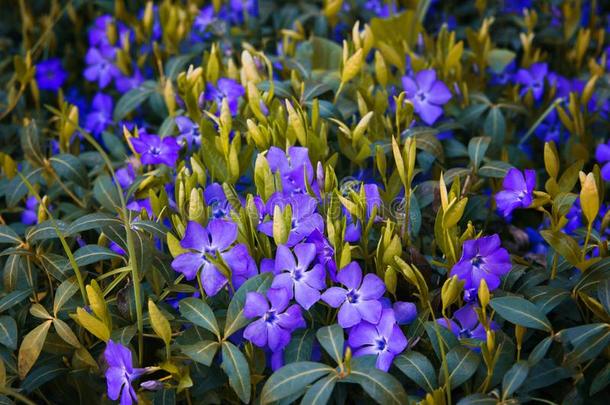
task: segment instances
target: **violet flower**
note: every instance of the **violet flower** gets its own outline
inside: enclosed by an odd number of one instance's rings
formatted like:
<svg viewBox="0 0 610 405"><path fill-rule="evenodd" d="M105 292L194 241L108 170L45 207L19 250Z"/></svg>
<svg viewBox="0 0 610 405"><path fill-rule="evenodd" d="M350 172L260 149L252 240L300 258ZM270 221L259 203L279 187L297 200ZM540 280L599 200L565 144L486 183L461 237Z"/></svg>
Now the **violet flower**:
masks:
<svg viewBox="0 0 610 405"><path fill-rule="evenodd" d="M278 172L282 181L282 189L285 193L292 194L306 193L307 189L306 185L310 185L312 183L314 172L308 153L308 149L304 147L289 147L287 153L282 149L272 146L268 151L266 155L270 168L273 173Z"/></svg>
<svg viewBox="0 0 610 405"><path fill-rule="evenodd" d="M441 325L448 329L459 339L474 339L484 341L486 340L486 331L484 326L480 323L475 309L475 305L469 304L455 311L453 318L448 320L449 322L445 319L438 319L437 322ZM490 324L491 329L494 330L499 329L496 323L492 321Z"/></svg>
<svg viewBox="0 0 610 405"><path fill-rule="evenodd" d="M377 355L376 366L379 370L388 371L395 357L401 353L407 346L407 339L397 323L392 309L384 309L377 325L364 321L352 328L349 333L348 344L354 351L354 357L366 355Z"/></svg>
<svg viewBox="0 0 610 405"><path fill-rule="evenodd" d="M511 168L507 173L503 181L503 190L496 194L495 198L498 209L503 213L504 217L508 218L515 209L520 208L527 208L532 204L533 198L533 191L536 185L536 176L535 171L531 169L527 169L522 172L515 168Z"/></svg>
<svg viewBox="0 0 610 405"><path fill-rule="evenodd" d="M232 115L236 115L238 111L239 98L245 94L243 86L233 79L224 78L220 78L215 86L210 83L206 84L205 96L205 100L210 101L215 101L220 109L222 101L226 98Z"/></svg>
<svg viewBox="0 0 610 405"><path fill-rule="evenodd" d="M113 106L113 100L111 96L101 93L97 93L94 97L92 103L92 110L86 115L84 128L96 136L101 134L106 128L106 127L112 123Z"/></svg>
<svg viewBox="0 0 610 405"><path fill-rule="evenodd" d="M292 220L290 233L286 245L292 247L306 238L316 229L323 233L324 227L324 221L320 214L316 213L317 205L317 201L312 197L306 194L298 194L288 197L284 197L277 193L272 196L267 204L266 211L273 214L275 205L280 207L283 212L289 204L292 209ZM258 225L258 230L268 236L273 237L273 220L269 220Z"/></svg>
<svg viewBox="0 0 610 405"><path fill-rule="evenodd" d="M36 197L30 195L26 200L25 204L25 208L21 214L21 222L26 225L35 225L38 221L38 209L39 203Z"/></svg>
<svg viewBox="0 0 610 405"><path fill-rule="evenodd" d="M606 181L610 181L610 141L606 142L608 143L603 143L597 146L595 154L596 161L601 165L601 174L602 178Z"/></svg>
<svg viewBox="0 0 610 405"><path fill-rule="evenodd" d="M306 325L299 306L296 303L288 307L290 300L290 294L284 289L270 288L267 293L268 302L264 295L257 292L249 292L246 297L244 308L244 317L251 318L259 317L259 319L248 325L244 330L243 337L259 347L268 346L272 352L277 352L287 346L290 341L291 335L295 329L305 327Z"/></svg>
<svg viewBox="0 0 610 405"><path fill-rule="evenodd" d="M201 144L201 136L199 132L199 126L195 123L189 118L184 116L180 116L175 118L175 122L178 128L179 132L177 139L178 143L182 146L186 146L188 150L195 146L199 147Z"/></svg>
<svg viewBox="0 0 610 405"><path fill-rule="evenodd" d="M100 48L90 48L85 56L85 60L87 67L84 72L84 75L87 80L93 82L98 82L99 87L103 89L110 84L113 79L121 74L120 70L114 65L114 61L116 52L115 48L108 46L104 46Z"/></svg>
<svg viewBox="0 0 610 405"><path fill-rule="evenodd" d="M180 147L175 138L170 136L163 138L156 135L151 135L140 133L138 138L132 138L131 142L134 148L140 155L141 162L144 164L164 164L170 167L174 166L178 157Z"/></svg>
<svg viewBox="0 0 610 405"><path fill-rule="evenodd" d="M408 76L403 76L402 81L403 87L406 93L406 98L412 102L415 110L427 125L432 125L443 115L443 105L447 103L452 97L451 93L446 85L441 81L436 79L436 71L432 69L419 71L415 76L415 80Z"/></svg>
<svg viewBox="0 0 610 405"><path fill-rule="evenodd" d="M65 71L59 58L53 58L39 62L36 66L36 70L35 75L37 84L40 89L45 90L56 91L61 88L68 77L68 73Z"/></svg>
<svg viewBox="0 0 610 405"><path fill-rule="evenodd" d="M539 101L542 97L544 92L544 85L545 79L548 73L548 64L540 62L531 65L529 69L519 69L515 77L516 82L521 85L520 96L524 97L530 90L535 101Z"/></svg>
<svg viewBox="0 0 610 405"><path fill-rule="evenodd" d="M271 286L273 288L285 288L289 293L289 298L293 297L303 308L307 310L320 299L320 290L326 287L324 267L320 264L315 264L312 266L316 253L315 245L308 243L302 243L294 246L294 253L285 245L278 246L275 259L275 269L277 274L274 279Z"/></svg>
<svg viewBox="0 0 610 405"><path fill-rule="evenodd" d="M228 282L226 277L209 258L222 258L231 270L234 288L256 273L256 267L245 246L238 245L233 248L234 252L229 250L231 246L237 237L237 227L235 223L219 219L212 219L205 228L195 221L190 221L187 225L184 237L179 244L184 248L191 250L176 257L172 262L172 267L178 272L183 273L188 281L194 279L200 269L201 271L201 279L204 290L208 296L215 296Z"/></svg>
<svg viewBox="0 0 610 405"><path fill-rule="evenodd" d="M477 289L484 278L491 292L500 286L500 278L511 270L511 263L509 254L507 250L501 247L501 243L499 235L495 234L490 236L478 238L479 239L465 241L463 245L463 250L461 258L452 268L450 272L450 276L456 275L465 282L464 289Z"/></svg>
<svg viewBox="0 0 610 405"><path fill-rule="evenodd" d="M127 348L119 343L108 340L104 355L106 362L109 366L105 373L107 384L108 397L113 400L118 400L120 395L120 405L129 405L137 401L137 395L131 384L137 378L145 372L145 369L133 367L131 351Z"/></svg>
<svg viewBox="0 0 610 405"><path fill-rule="evenodd" d="M329 273L329 275L332 281L336 281L337 265L334 257L335 253L334 248L328 240L320 230L314 229L308 237L307 236L306 242L315 244L318 262L324 266Z"/></svg>
<svg viewBox="0 0 610 405"><path fill-rule="evenodd" d="M352 262L337 273L337 280L347 288L337 287L331 287L322 294L321 299L333 308L340 308L338 314L338 322L341 327L345 329L353 326L359 323L363 320L373 324L378 324L382 311L382 305L379 300L385 292L385 284L379 277L371 273L366 274L363 279L361 269L357 262Z"/></svg>

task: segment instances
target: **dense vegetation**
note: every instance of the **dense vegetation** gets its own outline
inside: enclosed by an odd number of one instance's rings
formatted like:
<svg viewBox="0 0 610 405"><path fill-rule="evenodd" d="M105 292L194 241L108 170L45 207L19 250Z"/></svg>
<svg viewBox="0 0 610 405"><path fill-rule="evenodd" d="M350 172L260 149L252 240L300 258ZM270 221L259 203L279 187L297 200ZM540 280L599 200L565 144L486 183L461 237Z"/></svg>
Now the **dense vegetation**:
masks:
<svg viewBox="0 0 610 405"><path fill-rule="evenodd" d="M610 11L607 2L591 0L508 1L374 0L278 1L264 0L182 0L134 1L22 0L3 6L0 18L0 352L0 402L38 404L110 403L179 404L229 403L386 404L607 403L610 378L610 256L608 248L610 157L609 127L610 103Z"/></svg>

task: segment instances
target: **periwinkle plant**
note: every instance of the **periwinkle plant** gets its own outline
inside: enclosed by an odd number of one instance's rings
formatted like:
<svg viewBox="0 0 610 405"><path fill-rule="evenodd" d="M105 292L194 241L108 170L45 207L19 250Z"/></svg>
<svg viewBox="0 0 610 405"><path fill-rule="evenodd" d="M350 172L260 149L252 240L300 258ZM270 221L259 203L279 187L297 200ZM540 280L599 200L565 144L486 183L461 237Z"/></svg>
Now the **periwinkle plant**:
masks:
<svg viewBox="0 0 610 405"><path fill-rule="evenodd" d="M607 4L592 1L560 2L355 1L289 2L270 0L196 2L192 1L76 2L57 0L7 9L3 16L4 87L0 95L0 201L0 266L3 280L0 295L0 392L2 402L45 403L89 402L152 403L322 403L444 404L540 402L553 403L602 403L609 386L610 274L607 189L610 178L608 59Z"/></svg>

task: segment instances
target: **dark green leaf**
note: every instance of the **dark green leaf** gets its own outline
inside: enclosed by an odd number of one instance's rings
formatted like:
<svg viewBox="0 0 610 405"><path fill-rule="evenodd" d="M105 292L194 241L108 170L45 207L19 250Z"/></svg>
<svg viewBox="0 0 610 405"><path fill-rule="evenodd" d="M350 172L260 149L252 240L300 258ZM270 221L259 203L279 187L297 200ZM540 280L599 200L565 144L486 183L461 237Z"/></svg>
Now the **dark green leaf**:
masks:
<svg viewBox="0 0 610 405"><path fill-rule="evenodd" d="M121 206L120 202L120 198L116 187L113 183L109 176L104 175L97 178L95 182L93 191L95 199L106 209L112 212L116 212L117 208Z"/></svg>
<svg viewBox="0 0 610 405"><path fill-rule="evenodd" d="M451 383L451 389L456 388L465 382L475 373L480 361L479 356L472 351L463 346L459 345L454 347L447 353L446 358L447 365L449 372L449 379ZM446 384L444 369L442 365L439 374L440 384L442 385Z"/></svg>
<svg viewBox="0 0 610 405"><path fill-rule="evenodd" d="M0 343L13 350L16 350L17 346L18 337L17 332L17 326L15 321L12 317L8 316L0 316Z"/></svg>
<svg viewBox="0 0 610 405"><path fill-rule="evenodd" d="M349 382L358 383L371 398L380 404L406 404L409 402L408 397L401 383L393 376L376 368L361 368L353 367L352 371L344 381Z"/></svg>
<svg viewBox="0 0 610 405"><path fill-rule="evenodd" d="M500 108L496 107L492 107L490 110L484 123L484 131L486 135L490 136L494 145L498 146L503 144L505 136L506 128L506 124L505 119Z"/></svg>
<svg viewBox="0 0 610 405"><path fill-rule="evenodd" d="M148 81L122 95L115 107L113 115L113 119L116 123L120 121L144 102L154 93L156 84L153 82Z"/></svg>
<svg viewBox="0 0 610 405"><path fill-rule="evenodd" d="M311 359L315 334L312 329L306 329L304 330L298 330L293 333L291 341L286 347L284 351L284 360L286 364L296 362L305 361Z"/></svg>
<svg viewBox="0 0 610 405"><path fill-rule="evenodd" d="M18 244L23 243L18 235L13 229L8 226L4 225L0 225L0 244Z"/></svg>
<svg viewBox="0 0 610 405"><path fill-rule="evenodd" d="M341 364L343 360L344 336L343 329L337 324L333 324L333 325L321 328L317 331L316 336L319 343L334 360L339 364Z"/></svg>
<svg viewBox="0 0 610 405"><path fill-rule="evenodd" d="M249 365L245 357L239 349L231 343L227 341L222 343L222 367L229 379L229 384L241 400L245 403L250 403L251 389L250 372Z"/></svg>
<svg viewBox="0 0 610 405"><path fill-rule="evenodd" d="M80 186L87 187L89 183L89 181L86 168L82 161L75 156L70 154L59 154L49 158L51 165L60 178L71 181Z"/></svg>
<svg viewBox="0 0 610 405"><path fill-rule="evenodd" d="M261 404L267 404L278 401L302 390L322 377L335 372L333 368L323 364L307 361L287 364L273 373L269 378L263 387L260 397Z"/></svg>
<svg viewBox="0 0 610 405"><path fill-rule="evenodd" d="M16 305L27 298L31 294L31 290L18 290L10 293L0 299L0 313L5 311Z"/></svg>
<svg viewBox="0 0 610 405"><path fill-rule="evenodd" d="M479 168L479 173L482 177L499 178L504 178L508 172L513 166L505 162L501 161L491 161Z"/></svg>
<svg viewBox="0 0 610 405"><path fill-rule="evenodd" d="M26 239L31 243L49 239L59 238L57 231L58 229L64 237L67 232L68 226L65 222L57 220L46 220L37 225L30 228L26 233Z"/></svg>
<svg viewBox="0 0 610 405"><path fill-rule="evenodd" d="M212 310L202 299L194 298L187 298L180 301L179 306L181 315L189 321L210 331L220 338L220 332L216 318Z"/></svg>
<svg viewBox="0 0 610 405"><path fill-rule="evenodd" d="M486 152L488 148L491 141L491 138L487 136L483 136L481 137L475 137L470 140L468 146L468 154L473 165L477 170L484 157Z"/></svg>
<svg viewBox="0 0 610 405"><path fill-rule="evenodd" d="M495 405L498 403L497 399L487 396L488 395L477 393L479 394L475 394L469 395L461 399L457 403L457 405Z"/></svg>
<svg viewBox="0 0 610 405"><path fill-rule="evenodd" d="M209 366L211 365L214 358L219 347L220 347L220 343L215 341L205 340L191 345L180 346L180 351L193 360L199 363Z"/></svg>
<svg viewBox="0 0 610 405"><path fill-rule="evenodd" d="M538 343L531 352L528 358L528 363L532 366L536 364L544 358L550 347L553 341L553 338L549 336Z"/></svg>
<svg viewBox="0 0 610 405"><path fill-rule="evenodd" d="M93 213L80 217L70 224L66 232L67 235L74 235L81 232L93 229L98 229L102 228L106 226L115 225L120 225L121 221L115 217L102 213Z"/></svg>
<svg viewBox="0 0 610 405"><path fill-rule="evenodd" d="M408 351L394 359L394 363L403 373L427 392L433 392L437 387L437 380L434 367L428 359L422 354L415 351Z"/></svg>
<svg viewBox="0 0 610 405"><path fill-rule="evenodd" d="M173 389L163 389L156 392L153 399L153 405L176 405L176 391Z"/></svg>
<svg viewBox="0 0 610 405"><path fill-rule="evenodd" d="M121 259L124 257L108 248L97 245L85 245L74 252L74 257L76 262L79 266L83 266L98 262L98 261L114 259L118 258Z"/></svg>
<svg viewBox="0 0 610 405"><path fill-rule="evenodd" d="M29 393L35 390L42 385L62 375L66 374L69 370L64 366L60 364L50 364L46 365L43 365L32 370L22 382L21 387L25 392Z"/></svg>
<svg viewBox="0 0 610 405"><path fill-rule="evenodd" d="M513 296L508 296L506 297L493 298L490 303L493 309L502 317L508 321L521 326L547 331L553 330L549 321L541 310L529 301L519 297Z"/></svg>
<svg viewBox="0 0 610 405"><path fill-rule="evenodd" d="M504 376L502 383L502 398L506 399L510 397L523 383L527 377L529 371L529 367L527 361L519 361L512 366Z"/></svg>
<svg viewBox="0 0 610 405"><path fill-rule="evenodd" d="M590 389L590 395L595 395L607 386L610 382L610 363L608 363L594 378L591 384Z"/></svg>
<svg viewBox="0 0 610 405"><path fill-rule="evenodd" d="M424 327L436 354L439 359L442 357L437 332L440 336L440 340L443 344L444 348L444 353L447 353L450 349L459 344L457 339L451 331L435 322L428 321L424 325Z"/></svg>
<svg viewBox="0 0 610 405"><path fill-rule="evenodd" d="M319 380L308 389L301 402L302 405L326 405L328 402L332 393L338 377L337 375L330 375L326 377Z"/></svg>

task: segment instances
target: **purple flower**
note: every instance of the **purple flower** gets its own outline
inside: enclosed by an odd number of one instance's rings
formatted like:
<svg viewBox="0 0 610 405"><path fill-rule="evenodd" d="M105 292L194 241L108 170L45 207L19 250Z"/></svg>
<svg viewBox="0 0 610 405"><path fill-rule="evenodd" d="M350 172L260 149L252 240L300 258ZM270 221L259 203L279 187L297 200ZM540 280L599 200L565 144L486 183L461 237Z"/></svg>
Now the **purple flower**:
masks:
<svg viewBox="0 0 610 405"><path fill-rule="evenodd" d="M168 166L173 167L178 157L180 147L174 137L168 137L162 138L156 135L151 135L140 133L138 138L132 138L131 142L135 150L140 154L141 162L144 164L164 164Z"/></svg>
<svg viewBox="0 0 610 405"><path fill-rule="evenodd" d="M200 146L201 142L201 136L199 132L199 126L195 123L189 118L184 116L180 116L175 118L175 122L178 128L179 132L177 139L180 145L185 146L189 149L195 146Z"/></svg>
<svg viewBox="0 0 610 405"><path fill-rule="evenodd" d="M205 228L196 222L190 221L187 225L184 237L179 244L184 248L192 250L176 257L172 263L172 267L178 272L184 274L187 280L193 280L201 268L201 279L204 290L208 296L215 296L228 282L226 276L219 270L212 260L214 258L219 259L219 255L231 269L232 281L235 288L256 273L256 267L245 246L237 245L230 251L230 247L237 238L237 227L235 223L219 219L212 219Z"/></svg>
<svg viewBox="0 0 610 405"><path fill-rule="evenodd" d="M530 90L535 101L539 101L543 97L545 79L548 73L548 64L539 62L531 65L529 69L519 69L515 77L517 83L521 85L520 96L524 97Z"/></svg>
<svg viewBox="0 0 610 405"><path fill-rule="evenodd" d="M456 275L465 282L464 289L478 288L482 279L484 278L491 292L500 286L500 278L511 270L510 256L507 250L501 247L501 243L499 235L495 234L490 236L464 242L462 255L460 259L452 268L450 272L450 276Z"/></svg>
<svg viewBox="0 0 610 405"><path fill-rule="evenodd" d="M553 141L557 144L561 143L562 139L563 126L557 114L556 110L552 110L539 126L536 128L535 133L538 138L545 142Z"/></svg>
<svg viewBox="0 0 610 405"><path fill-rule="evenodd" d="M21 215L21 222L26 225L35 225L38 221L38 209L39 203L35 196L31 196L26 199L25 208Z"/></svg>
<svg viewBox="0 0 610 405"><path fill-rule="evenodd" d="M427 70L423 70L417 73L414 80L408 76L403 76L402 81L403 87L406 93L406 98L412 102L415 110L427 125L432 125L443 115L443 105L447 103L452 97L451 93L446 85L441 81L436 79L436 72L432 69Z"/></svg>
<svg viewBox="0 0 610 405"><path fill-rule="evenodd" d="M371 273L365 275L363 280L361 269L357 262L352 262L337 273L337 280L347 288L337 287L331 287L322 294L321 299L332 307L336 308L340 307L338 314L338 324L345 329L353 326L359 323L363 320L373 324L378 324L382 311L382 305L379 299L385 292L385 284L379 277Z"/></svg>
<svg viewBox="0 0 610 405"><path fill-rule="evenodd" d="M595 157L599 164L602 165L601 174L602 178L606 181L610 181L610 141L606 142L608 143L603 143L597 146L596 150Z"/></svg>
<svg viewBox="0 0 610 405"><path fill-rule="evenodd" d="M220 108L223 100L226 98L232 115L236 115L238 111L239 98L245 94L244 88L237 81L226 78L220 78L215 86L209 83L206 85L205 98L208 101L215 101Z"/></svg>
<svg viewBox="0 0 610 405"><path fill-rule="evenodd" d="M334 258L335 252L334 248L320 230L314 229L311 234L307 237L306 242L315 244L318 262L325 266L326 269L329 273L331 280L336 281L337 266Z"/></svg>
<svg viewBox="0 0 610 405"><path fill-rule="evenodd" d="M282 188L285 193L292 194L307 193L306 184L311 184L314 173L312 165L308 155L308 149L304 147L298 147L294 146L288 148L287 154L282 149L275 147L271 147L267 153L266 157L269 163L270 168L273 173L278 172L282 180Z"/></svg>
<svg viewBox="0 0 610 405"><path fill-rule="evenodd" d="M453 320L450 319L448 324L446 319L438 319L437 322L449 330L459 339L473 339L485 341L486 339L486 332L485 328L479 321L474 304L468 304L454 312ZM492 330L498 329L497 324L492 321L490 325Z"/></svg>
<svg viewBox="0 0 610 405"><path fill-rule="evenodd" d="M294 254L287 246L283 245L278 246L275 261L275 267L276 275L271 286L273 288L283 288L287 290L289 294L289 298L295 297L295 299L303 308L307 310L320 299L320 290L326 287L324 267L320 264L311 265L315 257L316 253L315 245L308 243L302 243L294 246Z"/></svg>
<svg viewBox="0 0 610 405"><path fill-rule="evenodd" d="M63 68L61 61L58 57L39 62L36 66L36 71L35 75L37 84L40 89L45 90L56 91L61 88L68 76L67 72Z"/></svg>
<svg viewBox="0 0 610 405"><path fill-rule="evenodd" d="M368 220L373 213L373 209L382 207L382 202L377 185L375 184L366 184L362 185L359 184L353 188L354 191L359 192L361 186L364 190L364 194L366 206L366 220ZM351 214L344 207L344 212L347 220L345 232L345 241L353 243L359 241L361 237L362 227L361 221L353 218ZM349 193L344 193L346 197Z"/></svg>
<svg viewBox="0 0 610 405"><path fill-rule="evenodd" d="M211 4L210 6L203 7L195 19L193 23L193 29L202 34L207 28L215 19L214 14L214 8Z"/></svg>
<svg viewBox="0 0 610 405"><path fill-rule="evenodd" d="M97 81L100 88L105 88L116 77L120 76L120 70L114 64L114 60L116 51L115 48L108 46L103 46L100 48L90 48L85 57L87 67L84 72L84 76L88 81L95 82Z"/></svg>
<svg viewBox="0 0 610 405"><path fill-rule="evenodd" d="M286 245L292 247L310 235L316 229L323 233L324 227L324 221L320 214L316 213L317 201L312 197L306 194L298 194L288 197L282 197L276 194L270 198L266 210L269 214L274 212L274 207L279 206L283 212L288 204L292 209L292 217L291 230ZM259 225L258 230L268 236L273 237L273 221L269 220Z"/></svg>
<svg viewBox="0 0 610 405"><path fill-rule="evenodd" d="M503 181L503 190L496 194L495 198L498 209L503 213L504 217L509 217L514 210L518 208L526 208L531 205L533 198L533 191L536 185L536 175L534 170L527 169L522 172L515 168L511 168L507 174Z"/></svg>
<svg viewBox="0 0 610 405"><path fill-rule="evenodd" d="M100 135L112 121L113 105L113 100L111 96L101 93L97 93L94 97L92 103L92 110L87 115L85 121L85 129L96 135Z"/></svg>
<svg viewBox="0 0 610 405"><path fill-rule="evenodd" d="M128 163L126 166L116 170L116 177L118 181L120 186L125 189L132 185L136 178L136 174L132 164Z"/></svg>
<svg viewBox="0 0 610 405"><path fill-rule="evenodd" d="M119 72L115 79L115 85L117 90L121 93L125 93L134 88L138 87L143 83L144 79L139 69L135 68L133 73L131 76L125 75Z"/></svg>
<svg viewBox="0 0 610 405"><path fill-rule="evenodd" d="M399 355L407 346L407 339L398 325L397 325L394 313L392 309L384 309L377 325L364 321L351 329L349 333L348 344L354 351L354 356L373 355L377 355L376 367L384 371L388 371L395 356Z"/></svg>
<svg viewBox="0 0 610 405"><path fill-rule="evenodd" d="M287 346L290 341L291 334L295 329L305 327L306 325L299 306L294 304L289 307L290 297L289 293L284 289L280 289L270 288L267 292L268 303L267 299L261 294L257 292L249 292L246 297L246 301L244 307L244 316L248 318L261 317L247 326L244 331L243 337L259 347L268 346L272 352L277 352Z"/></svg>
<svg viewBox="0 0 610 405"><path fill-rule="evenodd" d="M106 362L109 366L105 373L107 384L108 397L113 400L118 400L120 395L120 405L129 405L137 401L137 396L132 386L132 381L144 373L146 369L134 368L132 362L132 354L130 350L119 343L118 344L109 339L104 354Z"/></svg>

